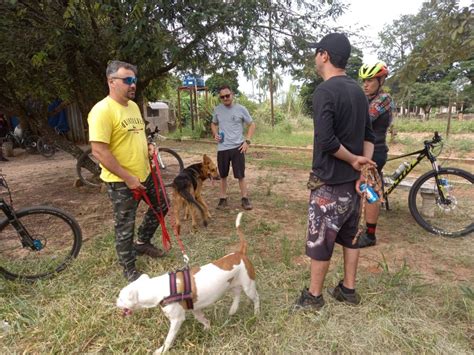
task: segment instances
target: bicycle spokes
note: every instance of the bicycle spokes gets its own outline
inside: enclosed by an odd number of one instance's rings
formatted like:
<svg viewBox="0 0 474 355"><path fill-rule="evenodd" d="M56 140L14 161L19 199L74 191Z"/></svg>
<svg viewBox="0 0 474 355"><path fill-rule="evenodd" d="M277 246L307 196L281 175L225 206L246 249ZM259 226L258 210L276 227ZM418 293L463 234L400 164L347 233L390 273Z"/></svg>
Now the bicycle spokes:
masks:
<svg viewBox="0 0 474 355"><path fill-rule="evenodd" d="M414 185L413 190L410 194L410 209L417 222L426 229L433 233L449 236L456 236L468 234L474 230L474 195L474 178L469 173L456 169L440 169L439 173L432 172L425 175Z"/></svg>

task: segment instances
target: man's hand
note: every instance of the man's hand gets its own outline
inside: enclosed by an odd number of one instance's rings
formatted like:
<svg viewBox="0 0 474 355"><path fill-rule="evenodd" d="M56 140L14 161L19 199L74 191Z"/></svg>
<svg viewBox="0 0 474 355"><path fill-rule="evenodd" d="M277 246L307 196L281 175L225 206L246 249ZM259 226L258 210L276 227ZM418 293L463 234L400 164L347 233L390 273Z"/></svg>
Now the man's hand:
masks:
<svg viewBox="0 0 474 355"><path fill-rule="evenodd" d="M376 163L370 159L366 157L362 156L357 156L354 158L356 159L351 162L351 165L355 170L360 171L361 171L363 166L367 164L369 164L375 167L376 167Z"/></svg>
<svg viewBox="0 0 474 355"><path fill-rule="evenodd" d="M158 154L158 147L153 143L149 143L148 146L148 152L150 159L153 157L154 153Z"/></svg>
<svg viewBox="0 0 474 355"><path fill-rule="evenodd" d="M249 147L249 146L246 142L245 140L242 145L239 147L239 151L244 154L246 153Z"/></svg>
<svg viewBox="0 0 474 355"><path fill-rule="evenodd" d="M143 186L138 178L139 177L133 176L132 175L124 181L128 188L132 190L138 189L143 190L147 189Z"/></svg>
<svg viewBox="0 0 474 355"><path fill-rule="evenodd" d="M360 195L362 195L362 191L360 190L360 186L361 184L366 182L366 181L365 177L361 174L360 178L357 180L356 180L355 184L355 188L356 192Z"/></svg>

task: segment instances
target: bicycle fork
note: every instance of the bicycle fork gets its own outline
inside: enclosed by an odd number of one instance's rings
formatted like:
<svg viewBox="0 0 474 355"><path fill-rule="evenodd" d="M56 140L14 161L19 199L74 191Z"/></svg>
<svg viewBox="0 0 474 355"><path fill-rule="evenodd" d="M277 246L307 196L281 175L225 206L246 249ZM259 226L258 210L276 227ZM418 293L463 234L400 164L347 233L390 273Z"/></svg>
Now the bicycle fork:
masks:
<svg viewBox="0 0 474 355"><path fill-rule="evenodd" d="M444 178L440 178L439 174L440 168L439 164L437 162L436 157L429 153L428 157L431 163L432 167L435 172L435 176L436 188L438 191L438 195L440 199L440 203L444 205L449 205L451 204L451 200L449 198L449 182Z"/></svg>
<svg viewBox="0 0 474 355"><path fill-rule="evenodd" d="M0 208L2 209L8 220L15 229L19 235L23 248L29 248L34 251L39 251L43 249L43 243L38 239L33 238L17 217L14 210L9 206L3 202L0 204Z"/></svg>

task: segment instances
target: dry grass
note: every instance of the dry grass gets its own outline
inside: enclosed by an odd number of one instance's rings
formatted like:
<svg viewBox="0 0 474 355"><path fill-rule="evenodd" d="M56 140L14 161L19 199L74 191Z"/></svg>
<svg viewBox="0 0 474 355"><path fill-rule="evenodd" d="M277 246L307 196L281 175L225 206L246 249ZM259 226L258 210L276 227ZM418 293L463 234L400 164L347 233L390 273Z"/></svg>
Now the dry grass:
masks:
<svg viewBox="0 0 474 355"><path fill-rule="evenodd" d="M254 317L251 302L243 296L239 311L232 318L227 315L231 300L229 295L204 311L212 323L211 331L204 331L201 325L190 316L181 329L171 353L213 354L238 353L270 354L395 352L400 353L472 353L474 349L473 337L474 303L473 290L474 248L471 236L458 239L446 239L430 235L417 226L409 214L405 198L397 194L392 200L393 211L382 213L379 223L379 245L362 251L358 277L358 289L364 300L359 307L341 305L324 294L327 304L320 313L291 312L292 306L301 289L309 282L308 259L304 256L307 192L303 189L307 169L260 166L256 158L252 163L250 179L254 210L244 214L243 228L249 244L249 254L257 269L258 288L262 303L260 316ZM27 284L0 281L0 320L7 320L11 327L10 332L0 331L0 353L149 353L162 344L168 330L168 322L159 309L148 309L123 319L115 306L115 299L125 282L116 261L112 234L105 234L86 242L78 258L71 267L53 279ZM216 211L208 229L191 235L186 226L182 237L194 265L202 265L234 249L238 245L233 223L239 207L237 184L230 183L230 210ZM154 276L182 266L180 252L176 244L167 258L157 261L139 258L139 267ZM337 247L326 282L327 286L337 283L342 275L341 251ZM212 195L207 186L207 199L212 207L217 201L217 194ZM188 151L199 153L207 148L194 144ZM284 152L280 161L292 161L290 153ZM302 153L296 153L295 162Z"/></svg>

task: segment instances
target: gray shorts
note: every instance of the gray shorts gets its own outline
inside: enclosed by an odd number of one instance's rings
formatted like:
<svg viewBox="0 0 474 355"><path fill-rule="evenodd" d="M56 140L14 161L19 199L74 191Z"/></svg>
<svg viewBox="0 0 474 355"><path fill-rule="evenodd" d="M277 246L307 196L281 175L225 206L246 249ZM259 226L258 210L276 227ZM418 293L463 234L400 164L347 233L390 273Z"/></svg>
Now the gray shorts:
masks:
<svg viewBox="0 0 474 355"><path fill-rule="evenodd" d="M309 204L307 237L306 248L306 255L315 260L324 261L330 260L332 255L335 243L351 249L358 249L357 243L353 244L353 239L358 230L359 217L360 197L355 190L355 181L338 185L326 185L311 191Z"/></svg>

